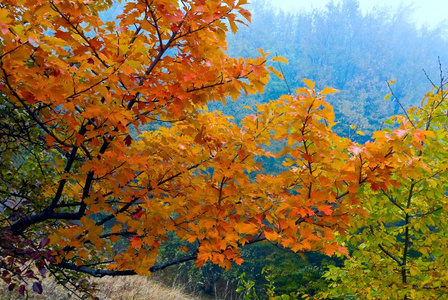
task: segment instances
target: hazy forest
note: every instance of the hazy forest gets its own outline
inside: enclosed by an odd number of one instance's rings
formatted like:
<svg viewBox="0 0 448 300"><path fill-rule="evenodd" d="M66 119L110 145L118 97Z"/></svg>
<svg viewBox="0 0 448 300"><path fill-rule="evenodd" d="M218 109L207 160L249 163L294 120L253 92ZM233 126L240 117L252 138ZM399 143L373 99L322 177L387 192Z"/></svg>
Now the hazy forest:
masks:
<svg viewBox="0 0 448 300"><path fill-rule="evenodd" d="M367 12L361 10L358 0L331 1L320 10L289 13L275 8L266 0L182 0L96 0L0 0L0 234L0 299L127 299L123 291L148 285L144 275L166 287L182 286L186 299L448 299L448 167L448 76L448 34L446 22L430 28L416 25L410 18L412 5L378 6ZM157 298L150 289L137 299L182 299L161 287ZM130 283L122 291L104 292L120 281ZM48 297L55 285L62 289Z"/></svg>

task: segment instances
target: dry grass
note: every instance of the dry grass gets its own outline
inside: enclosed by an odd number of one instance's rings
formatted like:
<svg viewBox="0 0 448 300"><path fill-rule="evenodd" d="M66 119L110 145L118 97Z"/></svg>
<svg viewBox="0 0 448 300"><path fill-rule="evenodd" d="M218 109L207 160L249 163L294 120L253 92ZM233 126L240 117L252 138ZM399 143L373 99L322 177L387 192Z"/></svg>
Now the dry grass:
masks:
<svg viewBox="0 0 448 300"><path fill-rule="evenodd" d="M186 295L184 287L167 287L156 281L145 277L127 277L119 278L110 277L101 279L98 283L101 287L101 292L99 296L104 299L109 299L126 300L135 299L162 300L198 300L203 299L198 296Z"/></svg>
<svg viewBox="0 0 448 300"><path fill-rule="evenodd" d="M206 299L197 295L189 295L183 287L167 287L153 279L140 276L129 276L125 277L105 277L94 281L98 283L99 292L95 295L101 299L126 300L202 300ZM9 292L6 285L2 282L0 284L0 300L24 299L43 300L54 300L79 299L75 297L71 297L63 287L57 284L52 280L47 278L43 283L44 292L41 296L32 291L31 286L27 287L28 293L28 297L21 297L17 291Z"/></svg>

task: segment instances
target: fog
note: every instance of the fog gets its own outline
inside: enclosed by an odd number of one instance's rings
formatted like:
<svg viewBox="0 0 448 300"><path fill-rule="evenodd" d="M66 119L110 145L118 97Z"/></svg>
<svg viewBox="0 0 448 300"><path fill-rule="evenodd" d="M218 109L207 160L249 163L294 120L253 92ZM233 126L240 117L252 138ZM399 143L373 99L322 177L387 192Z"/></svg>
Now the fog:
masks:
<svg viewBox="0 0 448 300"><path fill-rule="evenodd" d="M430 27L434 27L447 20L448 5L448 1L442 0L409 0L405 1L397 0L359 0L360 7L363 12L367 12L372 10L376 7L387 6L395 9L401 6L410 7L412 10L409 16L410 20L414 21L418 26L426 25ZM293 11L297 12L302 11L311 11L314 9L323 9L331 0L315 0L310 3L312 1L304 0L270 0L270 4L275 7L278 7L286 11ZM339 4L342 0L338 0L334 2Z"/></svg>

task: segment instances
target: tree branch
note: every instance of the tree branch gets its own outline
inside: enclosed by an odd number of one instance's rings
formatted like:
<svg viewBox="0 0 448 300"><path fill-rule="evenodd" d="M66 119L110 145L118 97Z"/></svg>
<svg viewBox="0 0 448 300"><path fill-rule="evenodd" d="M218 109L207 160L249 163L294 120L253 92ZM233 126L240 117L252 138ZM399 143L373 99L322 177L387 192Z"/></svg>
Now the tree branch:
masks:
<svg viewBox="0 0 448 300"><path fill-rule="evenodd" d="M134 270L114 270L94 269L84 265L78 266L65 262L63 262L54 266L58 267L88 274L95 277L114 276L123 276L138 275ZM183 263L189 261L197 259L197 254L193 254L188 256L179 258L163 263L151 267L148 269L152 272L159 271L171 266Z"/></svg>

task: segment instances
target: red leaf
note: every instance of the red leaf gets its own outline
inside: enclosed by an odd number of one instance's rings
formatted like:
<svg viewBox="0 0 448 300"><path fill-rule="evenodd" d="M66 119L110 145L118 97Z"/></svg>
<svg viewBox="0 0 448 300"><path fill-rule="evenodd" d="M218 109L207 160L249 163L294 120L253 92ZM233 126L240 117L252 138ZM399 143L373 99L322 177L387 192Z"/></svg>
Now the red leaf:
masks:
<svg viewBox="0 0 448 300"><path fill-rule="evenodd" d="M60 39L67 40L71 37L71 34L69 32L61 31L57 30L54 34L54 36Z"/></svg>
<svg viewBox="0 0 448 300"><path fill-rule="evenodd" d="M39 294L42 294L43 291L41 283L37 282L34 282L33 285L33 291L34 291Z"/></svg>
<svg viewBox="0 0 448 300"><path fill-rule="evenodd" d="M301 155L303 159L304 159L310 163L312 162L312 156L309 154L303 154Z"/></svg>
<svg viewBox="0 0 448 300"><path fill-rule="evenodd" d="M34 272L31 270L27 270L27 271L24 276L29 278L33 278L34 276Z"/></svg>
<svg viewBox="0 0 448 300"><path fill-rule="evenodd" d="M49 256L46 258L50 263L55 264L57 263L57 259L56 261L55 257L51 256Z"/></svg>
<svg viewBox="0 0 448 300"><path fill-rule="evenodd" d="M124 140L124 141L126 145L126 146L130 146L130 144L131 144L133 140L131 136L129 135L127 135L125 139Z"/></svg>
<svg viewBox="0 0 448 300"><path fill-rule="evenodd" d="M90 64L94 64L94 60L92 58L88 58L87 62Z"/></svg>
<svg viewBox="0 0 448 300"><path fill-rule="evenodd" d="M325 205L321 206L319 208L320 211L324 212L324 214L330 216L333 212L333 207Z"/></svg>
<svg viewBox="0 0 448 300"><path fill-rule="evenodd" d="M8 290L11 291L13 291L16 285L14 282L12 285L11 283L8 287Z"/></svg>
<svg viewBox="0 0 448 300"><path fill-rule="evenodd" d="M371 184L371 188L376 192L380 189L380 185L379 185L374 182L372 183Z"/></svg>
<svg viewBox="0 0 448 300"><path fill-rule="evenodd" d="M139 219L144 213L143 209L141 207L137 209L137 210L132 216L133 219Z"/></svg>
<svg viewBox="0 0 448 300"><path fill-rule="evenodd" d="M44 239L40 242L39 247L42 248L49 244L50 240L49 238L46 238Z"/></svg>
<svg viewBox="0 0 448 300"><path fill-rule="evenodd" d="M175 100L170 106L170 111L177 117L178 117L182 116L184 108L185 108L185 104L180 100Z"/></svg>
<svg viewBox="0 0 448 300"><path fill-rule="evenodd" d="M338 246L338 252L346 256L347 258L349 255L347 248L345 247L340 246L339 248Z"/></svg>
<svg viewBox="0 0 448 300"><path fill-rule="evenodd" d="M25 284L24 286L23 284L19 286L18 291L20 295L24 296L25 292Z"/></svg>

